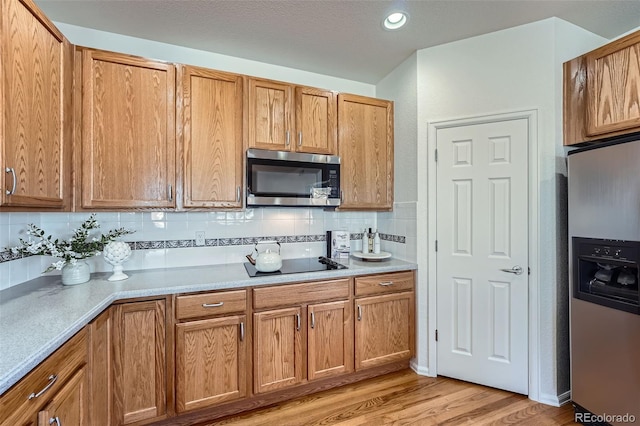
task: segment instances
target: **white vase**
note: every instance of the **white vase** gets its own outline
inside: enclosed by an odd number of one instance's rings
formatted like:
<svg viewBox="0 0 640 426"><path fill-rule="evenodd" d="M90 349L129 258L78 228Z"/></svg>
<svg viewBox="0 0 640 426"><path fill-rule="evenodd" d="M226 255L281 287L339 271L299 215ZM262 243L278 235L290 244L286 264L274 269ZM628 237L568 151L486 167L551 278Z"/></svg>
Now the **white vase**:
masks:
<svg viewBox="0 0 640 426"><path fill-rule="evenodd" d="M65 285L72 285L84 283L90 280L90 267L88 263L80 260L74 264L68 263L62 268L62 283Z"/></svg>
<svg viewBox="0 0 640 426"><path fill-rule="evenodd" d="M129 259L131 252L130 246L126 242L118 241L113 241L106 245L103 250L103 257L106 262L113 266L113 274L108 279L108 281L119 281L129 278L123 271L122 263Z"/></svg>

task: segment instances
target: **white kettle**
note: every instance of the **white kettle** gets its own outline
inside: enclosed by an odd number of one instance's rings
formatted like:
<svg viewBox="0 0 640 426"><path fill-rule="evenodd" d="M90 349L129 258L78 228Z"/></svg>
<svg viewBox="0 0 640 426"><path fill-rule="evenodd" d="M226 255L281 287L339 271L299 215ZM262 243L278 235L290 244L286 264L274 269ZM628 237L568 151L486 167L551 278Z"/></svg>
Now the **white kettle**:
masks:
<svg viewBox="0 0 640 426"><path fill-rule="evenodd" d="M260 241L255 244L254 252L255 260L255 265L256 269L260 272L274 272L279 270L282 266L282 259L280 254L281 246L279 242L275 241ZM260 253L258 250L258 244L278 244L278 251L276 252L270 249L266 249L265 251Z"/></svg>

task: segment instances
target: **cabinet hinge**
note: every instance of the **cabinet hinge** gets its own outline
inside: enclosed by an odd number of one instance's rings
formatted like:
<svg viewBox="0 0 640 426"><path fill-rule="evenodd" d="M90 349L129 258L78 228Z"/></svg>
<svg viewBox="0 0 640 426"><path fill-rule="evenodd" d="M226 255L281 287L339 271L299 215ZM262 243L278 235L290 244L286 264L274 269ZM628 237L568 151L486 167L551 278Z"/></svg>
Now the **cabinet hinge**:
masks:
<svg viewBox="0 0 640 426"><path fill-rule="evenodd" d="M439 150L435 149L435 162L439 161L438 160L438 151Z"/></svg>
<svg viewBox="0 0 640 426"><path fill-rule="evenodd" d="M437 253L438 249L438 242L439 241L435 240L435 250Z"/></svg>
<svg viewBox="0 0 640 426"><path fill-rule="evenodd" d="M435 341L438 341L438 331L436 328L435 333Z"/></svg>

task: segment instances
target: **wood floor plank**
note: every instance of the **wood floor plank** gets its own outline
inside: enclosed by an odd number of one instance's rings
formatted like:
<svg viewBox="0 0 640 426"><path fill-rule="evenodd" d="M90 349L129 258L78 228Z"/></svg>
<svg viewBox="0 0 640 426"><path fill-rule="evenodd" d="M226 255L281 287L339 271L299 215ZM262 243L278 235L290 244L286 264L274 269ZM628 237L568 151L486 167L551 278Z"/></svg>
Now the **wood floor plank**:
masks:
<svg viewBox="0 0 640 426"><path fill-rule="evenodd" d="M435 378L420 376L409 370L394 373L311 395L304 396L288 402L199 425L202 426L311 426L315 425L360 426L414 425L419 426L442 425L486 425L490 424L507 425L511 424L536 426L553 425L567 426L575 424L571 404L558 408L534 402L525 396L444 377Z"/></svg>

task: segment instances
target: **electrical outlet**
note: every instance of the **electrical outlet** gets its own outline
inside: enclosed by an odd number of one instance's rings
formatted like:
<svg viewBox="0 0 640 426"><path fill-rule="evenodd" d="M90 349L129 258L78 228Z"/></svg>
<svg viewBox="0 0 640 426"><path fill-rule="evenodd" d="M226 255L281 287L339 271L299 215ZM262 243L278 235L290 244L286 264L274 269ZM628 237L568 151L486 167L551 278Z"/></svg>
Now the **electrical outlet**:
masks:
<svg viewBox="0 0 640 426"><path fill-rule="evenodd" d="M205 244L205 232L203 231L196 231L195 234L195 245L198 246L204 246Z"/></svg>

